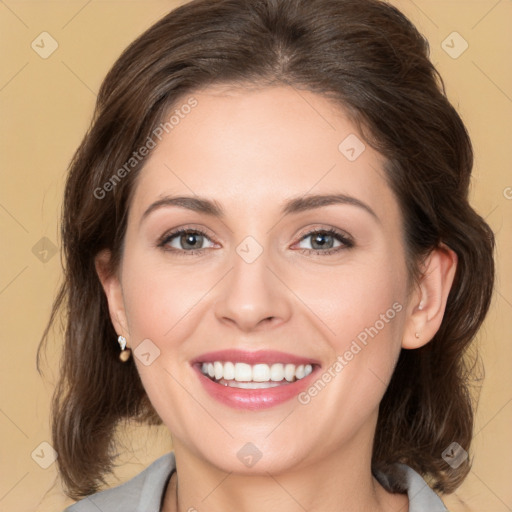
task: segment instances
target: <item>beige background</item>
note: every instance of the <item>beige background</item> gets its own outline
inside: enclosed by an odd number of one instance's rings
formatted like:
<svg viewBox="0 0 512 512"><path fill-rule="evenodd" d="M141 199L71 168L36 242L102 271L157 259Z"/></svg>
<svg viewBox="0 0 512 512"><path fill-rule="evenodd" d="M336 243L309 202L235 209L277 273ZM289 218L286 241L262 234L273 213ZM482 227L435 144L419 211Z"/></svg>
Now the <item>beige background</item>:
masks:
<svg viewBox="0 0 512 512"><path fill-rule="evenodd" d="M8 0L0 3L0 41L4 63L0 66L1 152L0 226L1 230L0 307L2 322L0 367L2 382L0 389L0 511L59 511L72 502L63 495L54 463L44 470L39 464L49 460L50 449L40 443L49 442L49 401L56 376L58 351L61 340L58 332L51 340L45 380L35 370L35 352L61 276L58 223L66 167L90 121L97 90L105 74L125 46L179 2L118 0L42 1ZM407 14L431 42L432 58L445 80L448 94L466 123L474 144L476 156L472 196L474 206L497 233L498 282L492 309L478 339L487 374L479 403L473 448L474 468L456 494L444 499L451 510L499 512L512 511L512 385L511 359L512 305L512 76L510 56L512 52L512 0L472 0L468 1L402 0L393 2ZM171 449L167 429L137 428L122 437L126 447L114 485L139 472L152 460ZM48 36L38 36L47 31L58 44L57 50L44 60L31 46L32 41L39 53L51 48ZM455 30L470 46L459 57L453 58L463 47L463 40L450 34Z"/></svg>

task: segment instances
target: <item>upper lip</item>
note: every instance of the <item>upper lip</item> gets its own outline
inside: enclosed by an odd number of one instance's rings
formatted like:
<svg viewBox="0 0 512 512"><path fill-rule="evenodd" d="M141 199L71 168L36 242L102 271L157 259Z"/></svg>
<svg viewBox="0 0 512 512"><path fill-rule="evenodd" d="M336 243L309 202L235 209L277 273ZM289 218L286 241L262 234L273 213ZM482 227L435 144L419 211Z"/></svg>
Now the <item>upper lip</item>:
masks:
<svg viewBox="0 0 512 512"><path fill-rule="evenodd" d="M212 362L216 361L223 362L242 362L252 365L260 363L265 364L283 363L284 364L289 363L297 365L305 364L318 365L320 364L318 360L278 351L270 350L246 351L235 349L225 349L227 350L214 351L202 354L191 361L192 365L205 362Z"/></svg>

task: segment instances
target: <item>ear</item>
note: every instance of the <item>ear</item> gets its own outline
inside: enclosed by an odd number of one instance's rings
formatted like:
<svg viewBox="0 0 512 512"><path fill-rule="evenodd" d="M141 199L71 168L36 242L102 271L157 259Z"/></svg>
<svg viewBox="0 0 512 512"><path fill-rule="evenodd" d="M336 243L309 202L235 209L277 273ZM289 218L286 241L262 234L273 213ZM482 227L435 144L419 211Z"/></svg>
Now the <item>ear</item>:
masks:
<svg viewBox="0 0 512 512"><path fill-rule="evenodd" d="M118 275L111 271L110 264L111 252L106 249L99 252L95 258L95 268L107 298L110 316L113 325L118 335L123 335L128 341L128 327L121 284Z"/></svg>
<svg viewBox="0 0 512 512"><path fill-rule="evenodd" d="M415 349L427 344L434 336L440 328L444 314L448 297L456 272L458 258L455 252L443 243L429 254L423 265L423 270L419 288L412 294L402 342L402 347L406 349Z"/></svg>

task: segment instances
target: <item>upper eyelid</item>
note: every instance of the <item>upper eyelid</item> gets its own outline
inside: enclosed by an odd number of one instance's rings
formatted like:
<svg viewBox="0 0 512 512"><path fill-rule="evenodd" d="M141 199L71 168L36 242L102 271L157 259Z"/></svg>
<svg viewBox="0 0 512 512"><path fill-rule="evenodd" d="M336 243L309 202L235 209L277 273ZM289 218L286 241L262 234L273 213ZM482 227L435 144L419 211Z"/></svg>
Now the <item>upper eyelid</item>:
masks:
<svg viewBox="0 0 512 512"><path fill-rule="evenodd" d="M348 239L352 241L353 237L346 231L339 228L329 227L320 227L316 228L308 228L305 230L300 232L298 236L300 241L306 236L308 236L314 233L321 232L334 232L330 234L332 234Z"/></svg>
<svg viewBox="0 0 512 512"><path fill-rule="evenodd" d="M205 235L212 238L215 238L207 228L201 227L196 227L193 225L184 225L186 226L179 227L165 231L163 235L159 238L163 239L180 234L180 232L197 232Z"/></svg>

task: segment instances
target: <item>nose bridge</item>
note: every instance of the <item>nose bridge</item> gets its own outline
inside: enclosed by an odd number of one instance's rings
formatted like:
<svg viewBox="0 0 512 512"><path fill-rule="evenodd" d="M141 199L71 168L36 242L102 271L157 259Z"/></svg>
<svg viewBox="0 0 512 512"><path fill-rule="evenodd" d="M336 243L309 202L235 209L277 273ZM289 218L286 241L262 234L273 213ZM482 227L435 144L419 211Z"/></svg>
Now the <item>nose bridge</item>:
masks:
<svg viewBox="0 0 512 512"><path fill-rule="evenodd" d="M276 277L271 269L273 258L270 250L264 247L252 237L248 236L236 247L232 257L232 268L226 277L215 306L217 318L222 321L230 320L238 325L240 329L249 330L255 327L261 322L270 319L276 324L286 320L290 313L289 297L285 288Z"/></svg>

